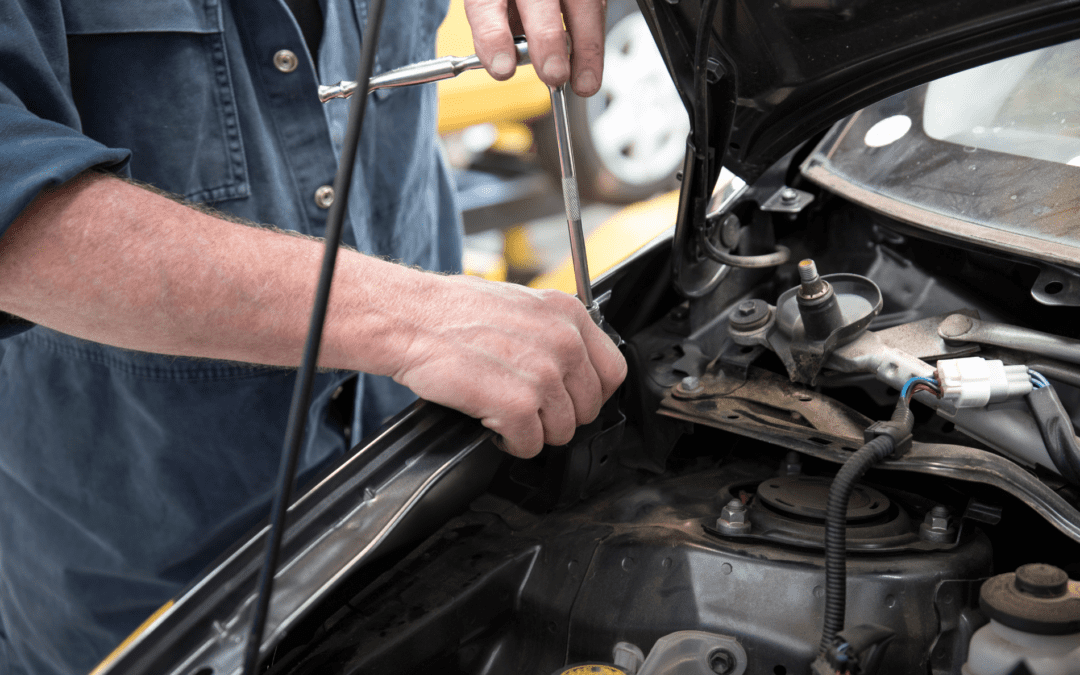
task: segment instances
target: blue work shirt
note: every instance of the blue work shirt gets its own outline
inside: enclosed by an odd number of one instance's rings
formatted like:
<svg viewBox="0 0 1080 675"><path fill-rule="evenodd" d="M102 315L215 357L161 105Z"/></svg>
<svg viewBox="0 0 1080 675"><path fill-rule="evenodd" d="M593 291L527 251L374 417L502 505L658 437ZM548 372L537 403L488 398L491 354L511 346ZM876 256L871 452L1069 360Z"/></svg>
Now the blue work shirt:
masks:
<svg viewBox="0 0 1080 675"><path fill-rule="evenodd" d="M115 350L37 326L0 342L0 673L75 673L87 671L265 513L279 461L295 372L287 370ZM0 0L0 234L45 186L61 184L91 167L103 167L250 220L320 236L328 213L315 199L318 188L332 184L347 119L348 102L318 103L316 84L355 78L367 8L366 0L320 0L326 22L318 54L312 59L295 19L281 0ZM366 251L432 269L456 270L460 264L460 225L435 132L437 100L431 85L376 93L368 109L348 211L345 242ZM387 2L375 72L430 58L447 0ZM309 473L342 454L349 444L344 423L327 414L330 401L349 373L324 373L318 376L301 467ZM409 401L409 392L361 379L353 439ZM275 53L289 49L299 60L293 70L275 65Z"/></svg>

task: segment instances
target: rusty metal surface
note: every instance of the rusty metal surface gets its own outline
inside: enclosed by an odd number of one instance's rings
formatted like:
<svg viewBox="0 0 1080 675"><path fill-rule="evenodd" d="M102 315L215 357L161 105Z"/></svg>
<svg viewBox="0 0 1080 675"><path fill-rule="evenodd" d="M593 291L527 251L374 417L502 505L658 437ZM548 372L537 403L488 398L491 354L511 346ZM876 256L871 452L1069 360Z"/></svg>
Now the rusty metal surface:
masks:
<svg viewBox="0 0 1080 675"><path fill-rule="evenodd" d="M862 445L862 431L873 421L833 399L769 371L750 366L746 381L721 371L705 373L700 380L702 387L690 394L677 385L661 403L661 412L682 419L701 422L723 429L774 442L791 438L799 439L810 445L829 445L835 443L848 447Z"/></svg>
<svg viewBox="0 0 1080 675"><path fill-rule="evenodd" d="M764 370L751 367L746 381L722 373L709 373L701 378L702 387L692 395L673 387L661 402L660 414L717 428L798 451L826 461L842 463L862 444L862 432L872 421L838 401ZM1074 541L1080 542L1080 512L1035 476L1008 459L987 451L951 444L923 443L915 441L905 456L885 460L878 468L916 472L991 485L1014 495Z"/></svg>

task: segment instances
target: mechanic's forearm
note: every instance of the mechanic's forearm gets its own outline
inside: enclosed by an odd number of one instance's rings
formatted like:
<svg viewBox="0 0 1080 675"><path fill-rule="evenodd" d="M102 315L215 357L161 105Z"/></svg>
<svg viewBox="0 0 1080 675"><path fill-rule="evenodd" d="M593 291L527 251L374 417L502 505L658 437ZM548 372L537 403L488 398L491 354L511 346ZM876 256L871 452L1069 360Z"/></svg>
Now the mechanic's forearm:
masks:
<svg viewBox="0 0 1080 675"><path fill-rule="evenodd" d="M120 347L152 352L290 366L299 364L312 305L323 248L320 242L221 220L110 176L86 174L41 195L24 211L0 240L0 309L68 334ZM390 374L401 366L395 359L409 339L403 314L412 294L422 294L430 275L349 251L340 252L319 365Z"/></svg>

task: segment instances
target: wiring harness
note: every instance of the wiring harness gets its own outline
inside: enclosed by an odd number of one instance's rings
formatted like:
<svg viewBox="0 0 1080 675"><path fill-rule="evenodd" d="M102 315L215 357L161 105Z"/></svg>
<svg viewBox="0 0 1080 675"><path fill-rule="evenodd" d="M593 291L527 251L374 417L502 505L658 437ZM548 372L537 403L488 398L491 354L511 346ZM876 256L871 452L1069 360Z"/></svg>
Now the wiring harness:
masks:
<svg viewBox="0 0 1080 675"><path fill-rule="evenodd" d="M870 468L888 457L904 453L910 446L914 419L909 405L915 394L924 391L959 408L983 406L1025 394L1051 457L1064 478L1080 484L1080 452L1070 419L1048 380L1040 373L1024 365L1006 366L1001 362L972 357L963 359L945 359L938 361L935 376L913 376L903 385L892 418L873 424L864 431L865 444L844 463L831 484L826 508L825 541L826 604L819 654L812 667L814 673L848 674L873 672L882 657L883 649L892 636L891 631L875 626L859 626L845 631L847 522L848 503L856 484Z"/></svg>

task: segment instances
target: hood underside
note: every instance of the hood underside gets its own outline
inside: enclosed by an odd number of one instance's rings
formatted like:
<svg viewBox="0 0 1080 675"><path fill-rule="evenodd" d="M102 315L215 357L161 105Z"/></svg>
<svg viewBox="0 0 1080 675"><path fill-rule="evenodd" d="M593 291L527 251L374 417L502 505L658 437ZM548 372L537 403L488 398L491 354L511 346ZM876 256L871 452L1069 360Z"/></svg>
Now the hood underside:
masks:
<svg viewBox="0 0 1080 675"><path fill-rule="evenodd" d="M712 185L722 164L750 183L789 151L840 118L892 94L963 69L1080 36L1080 0L768 0L638 0L688 111L700 158L704 141L709 149L706 172ZM701 30L708 30L705 42L698 42Z"/></svg>

